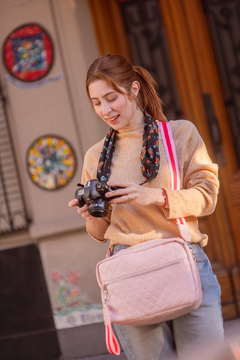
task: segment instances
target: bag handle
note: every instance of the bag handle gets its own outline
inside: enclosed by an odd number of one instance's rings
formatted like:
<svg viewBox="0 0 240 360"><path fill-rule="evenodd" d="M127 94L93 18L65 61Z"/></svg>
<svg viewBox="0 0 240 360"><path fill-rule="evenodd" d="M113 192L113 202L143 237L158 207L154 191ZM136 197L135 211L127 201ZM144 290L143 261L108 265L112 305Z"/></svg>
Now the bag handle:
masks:
<svg viewBox="0 0 240 360"><path fill-rule="evenodd" d="M180 190L180 176L177 158L176 150L173 138L170 122L159 122L159 126L163 142L164 148L168 162L171 176L171 190ZM184 217L176 219L178 228L182 238L188 242L191 242L191 234L188 226Z"/></svg>

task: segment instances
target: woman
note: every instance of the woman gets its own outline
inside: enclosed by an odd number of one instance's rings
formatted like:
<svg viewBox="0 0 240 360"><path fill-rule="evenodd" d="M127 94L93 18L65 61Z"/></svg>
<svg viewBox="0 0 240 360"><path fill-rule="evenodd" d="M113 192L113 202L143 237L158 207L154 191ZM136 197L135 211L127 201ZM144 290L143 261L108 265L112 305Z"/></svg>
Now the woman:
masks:
<svg viewBox="0 0 240 360"><path fill-rule="evenodd" d="M106 218L97 218L90 215L87 204L77 210L86 220L86 229L93 238L101 242L110 241L110 248L113 254L122 249L135 244L154 239L175 237L179 235L174 219L185 217L192 236L192 244L194 249L203 288L203 300L201 306L193 312L173 320L173 334L178 357L183 358L194 351L223 339L223 324L220 301L220 288L215 275L212 272L209 261L202 248L207 244L208 237L198 229L197 217L211 214L215 209L219 184L217 176L218 166L212 163L207 153L204 143L194 125L190 121L180 120L170 122L177 154L181 179L181 190L171 190L169 168L156 120L167 121L162 111L161 102L156 91L156 83L146 70L137 66L133 66L123 57L116 55L104 55L93 62L87 73L86 86L87 93L95 111L111 128L106 138L89 149L85 156L82 178L82 184L91 179L108 180L108 185L120 187L117 191L105 193L111 204L111 210ZM171 345L169 341L169 330L165 323L145 326L131 326L115 324L116 331L127 358L137 360L152 360L163 359ZM70 207L76 206L77 199L68 202Z"/></svg>

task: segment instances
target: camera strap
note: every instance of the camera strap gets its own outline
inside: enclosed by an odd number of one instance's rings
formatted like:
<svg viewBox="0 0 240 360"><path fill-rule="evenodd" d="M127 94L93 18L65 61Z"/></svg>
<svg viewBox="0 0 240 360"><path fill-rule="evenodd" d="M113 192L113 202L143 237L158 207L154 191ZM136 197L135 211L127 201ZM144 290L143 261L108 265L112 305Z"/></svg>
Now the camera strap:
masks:
<svg viewBox="0 0 240 360"><path fill-rule="evenodd" d="M147 112L143 110L143 113L145 117L145 123L144 127L142 144L142 148L140 156L141 160L141 166L140 166L142 174L145 179L139 184L141 185L151 180L157 176L159 169L160 164L159 141L159 132L158 125L157 121L150 116ZM100 181L108 181L110 174L111 166L111 162L113 157L116 144L116 135L117 131L112 128L110 128L105 139L100 156L98 164L97 175L97 179Z"/></svg>

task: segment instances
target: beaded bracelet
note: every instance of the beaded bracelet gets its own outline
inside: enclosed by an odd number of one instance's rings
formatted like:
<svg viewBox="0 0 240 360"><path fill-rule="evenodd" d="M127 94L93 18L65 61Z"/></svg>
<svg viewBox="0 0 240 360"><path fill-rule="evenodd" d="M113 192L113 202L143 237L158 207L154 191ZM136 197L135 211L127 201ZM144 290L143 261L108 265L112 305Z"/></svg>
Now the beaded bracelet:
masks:
<svg viewBox="0 0 240 360"><path fill-rule="evenodd" d="M167 203L167 193L165 189L163 188L160 189L164 192L164 198L165 200L163 205L159 205L162 207L165 207Z"/></svg>

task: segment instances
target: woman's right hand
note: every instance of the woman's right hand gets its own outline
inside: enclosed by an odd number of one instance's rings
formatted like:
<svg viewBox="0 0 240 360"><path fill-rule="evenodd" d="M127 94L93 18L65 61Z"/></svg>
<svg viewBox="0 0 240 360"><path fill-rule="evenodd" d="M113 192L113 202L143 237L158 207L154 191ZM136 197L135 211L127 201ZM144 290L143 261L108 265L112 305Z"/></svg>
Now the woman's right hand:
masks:
<svg viewBox="0 0 240 360"><path fill-rule="evenodd" d="M109 225L109 223L103 218L95 217L91 216L88 210L90 205L86 204L82 207L78 207L77 205L78 201L77 199L72 199L68 204L69 207L77 207L77 212L82 215L82 217L86 219L87 221L86 226L87 230L91 236L100 241L106 241L104 237L104 235Z"/></svg>
<svg viewBox="0 0 240 360"><path fill-rule="evenodd" d="M88 210L90 205L86 204L82 207L77 206L78 200L79 199L72 199L68 204L69 207L77 207L77 212L82 215L82 217L86 219L88 222L88 220L92 221L95 220L95 222L98 218L91 216Z"/></svg>

